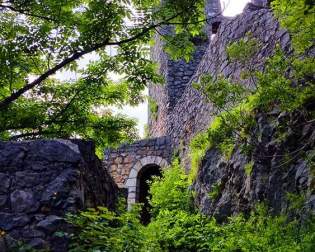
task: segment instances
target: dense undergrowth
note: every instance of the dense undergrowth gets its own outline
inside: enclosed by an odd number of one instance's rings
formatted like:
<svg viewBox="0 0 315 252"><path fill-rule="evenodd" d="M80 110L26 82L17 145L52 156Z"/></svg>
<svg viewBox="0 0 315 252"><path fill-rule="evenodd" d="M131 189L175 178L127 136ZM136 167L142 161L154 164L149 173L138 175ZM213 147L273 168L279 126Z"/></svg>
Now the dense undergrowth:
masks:
<svg viewBox="0 0 315 252"><path fill-rule="evenodd" d="M288 201L292 203L289 212L275 217L269 213L268 206L261 203L248 215L242 214L228 218L221 224L215 218L203 215L193 204L195 193L190 187L197 174L200 163L207 150L216 147L229 160L237 143L248 156L253 146L252 130L255 126L255 115L276 109L281 112L303 111L308 103L315 100L314 71L314 29L315 25L313 0L272 0L273 12L280 24L290 32L292 47L289 52L276 48L274 55L267 60L263 72L252 69L251 59L260 51L261 42L249 34L228 46L227 51L230 60L239 63L244 70L241 74L242 83L251 83L247 86L232 82L222 77L203 76L200 83L193 85L215 106L214 117L208 130L196 136L191 143L191 171L187 176L176 158L170 167L164 170L162 178L154 178L150 188L151 222L145 226L140 221L141 205L135 205L131 211L125 211L125 204L113 211L100 207L67 216L67 221L73 225L73 232L58 232L54 235L68 237L71 241L70 252L107 252L212 251L233 252L248 251L307 252L315 251L315 226L314 217L304 212L302 221L299 212L304 203L298 195L288 195ZM3 40L6 44L1 47L3 82L0 87L3 94L0 135L2 139L24 139L42 137L61 137L78 136L95 139L99 152L105 146L117 144L126 139L135 138L134 122L120 116L114 117L109 113L95 113L94 109L99 106L135 104L142 99L141 93L147 81L160 82L161 78L154 73L155 67L142 54L140 47L149 40L148 36L120 48L115 58L100 52L100 59L81 72L83 77L73 84L51 79L33 91L29 97L14 98L18 90L28 89L28 78L30 74L42 74L38 66L50 69L49 62L46 67L45 58L52 59L57 65L60 60L54 52L58 46L65 55L65 60L71 59L72 53L83 46L86 53L104 39L104 34L109 33L108 42L113 34L124 41L126 35L133 35L137 30L125 30L123 19L130 14L124 5L126 1L108 1L112 5L106 5L101 1L92 1L88 11L70 11L86 1L69 1L61 8L52 1L46 1L51 8L50 15L40 20L24 17L19 24L15 22L17 15L29 13L23 10L20 14L4 13L3 25L5 26ZM177 25L174 36L165 36L166 50L175 60L192 53L194 48L192 36L201 35L203 24L198 17L204 15L203 1L182 1L162 1L168 3L154 16L149 15L146 19L168 20ZM57 44L49 35L55 28L47 22L54 16L58 17L56 24L62 24L65 36ZM106 75L112 72L124 74L128 77L121 85L115 85ZM153 121L157 119L158 105L155 100L149 100L150 110ZM36 2L27 7L37 14L47 10ZM158 5L160 1L132 1L136 4L148 7ZM220 186L214 183L208 197L215 198ZM314 111L306 111L307 121L314 122L315 117ZM250 161L244 168L249 177L254 164ZM38 36L29 36L31 29L38 29ZM310 158L314 168L315 156L313 149ZM34 48L34 41L45 49ZM111 13L112 22L108 22L107 13ZM78 71L75 63L68 67ZM81 32L77 41L71 41L78 36L77 30ZM105 18L92 19L96 14ZM72 29L79 19L78 29ZM6 105L6 99L15 98ZM25 40L29 41L25 47Z"/></svg>
<svg viewBox="0 0 315 252"><path fill-rule="evenodd" d="M182 251L281 251L285 252L292 251L315 251L315 224L311 219L302 224L295 218L288 219L285 215L277 216L269 215L267 209L263 204L257 205L256 209L248 216L240 215L229 218L225 223L219 224L215 219L202 215L192 205L193 192L188 189L189 181L176 159L170 168L164 170L162 178L155 178L151 186L152 221L146 226L142 225L139 218L140 206L135 205L131 211L118 210L118 213L111 212L105 208L91 209L76 215L69 215L67 220L77 228L77 232L72 237L71 252L88 251L135 252Z"/></svg>

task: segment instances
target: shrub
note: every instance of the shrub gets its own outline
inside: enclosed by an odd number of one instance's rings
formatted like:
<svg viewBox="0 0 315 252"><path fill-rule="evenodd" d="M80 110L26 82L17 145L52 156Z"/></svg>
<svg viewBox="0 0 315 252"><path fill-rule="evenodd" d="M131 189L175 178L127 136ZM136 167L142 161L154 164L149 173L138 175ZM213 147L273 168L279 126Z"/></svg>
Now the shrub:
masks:
<svg viewBox="0 0 315 252"><path fill-rule="evenodd" d="M153 217L152 221L146 226L142 225L139 220L140 205L135 205L130 212L124 211L118 214L109 211L105 208L90 209L77 215L68 215L68 221L73 224L76 229L76 233L71 235L72 242L70 251L76 252L85 251L106 251L121 252L125 251L146 252L181 252L185 251L212 252L251 251L310 252L315 250L315 222L311 219L302 225L296 220L289 220L284 215L278 216L270 216L266 208L261 204L248 217L241 215L232 217L222 224L217 223L215 219L203 215L193 208L190 200L193 193L188 188L188 178L176 159L170 168L163 172L163 177L154 179L151 186ZM217 197L219 184L213 190Z"/></svg>
<svg viewBox="0 0 315 252"><path fill-rule="evenodd" d="M207 150L211 147L210 144L207 133L206 132L202 132L202 133L197 134L192 140L189 147L190 151L191 165L189 175L189 182L192 183L195 179L197 176L199 166L202 159L205 155Z"/></svg>
<svg viewBox="0 0 315 252"><path fill-rule="evenodd" d="M249 176L252 174L253 166L254 166L254 162L252 161L251 161L244 166L244 170L246 175Z"/></svg>
<svg viewBox="0 0 315 252"><path fill-rule="evenodd" d="M157 177L153 179L150 189L150 193L152 196L150 200L150 203L152 207L152 213L154 217L158 216L160 211L171 210L176 209L185 211L189 211L192 207L191 201L192 197L192 192L188 190L189 184L188 177L180 165L178 159L175 159L173 162L171 167L166 169L162 172L163 177Z"/></svg>
<svg viewBox="0 0 315 252"><path fill-rule="evenodd" d="M74 236L72 236L72 242L69 252L76 252L97 251L120 252L124 251L139 252L143 244L141 233L142 225L140 224L139 217L140 208L138 207L133 208L131 212L126 212L126 211L119 215L102 207L98 207L97 209L89 209L76 215L69 214L67 217L68 222L74 225L76 232Z"/></svg>

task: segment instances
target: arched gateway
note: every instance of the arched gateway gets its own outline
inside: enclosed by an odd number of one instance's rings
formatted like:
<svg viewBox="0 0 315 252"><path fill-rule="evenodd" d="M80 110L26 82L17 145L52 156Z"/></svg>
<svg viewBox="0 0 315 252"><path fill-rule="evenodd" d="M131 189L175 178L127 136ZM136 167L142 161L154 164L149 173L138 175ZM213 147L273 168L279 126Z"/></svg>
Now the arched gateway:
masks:
<svg viewBox="0 0 315 252"><path fill-rule="evenodd" d="M118 187L127 189L128 193L128 208L130 209L132 205L137 202L146 203L145 199L148 191L146 181L150 179L152 176L161 174L161 169L168 165L172 155L170 137L159 137L157 138L152 138L138 141L132 144L123 145L116 149L111 149L105 150L104 161L104 165L108 170L118 186Z"/></svg>
<svg viewBox="0 0 315 252"><path fill-rule="evenodd" d="M144 197L147 193L146 183L145 182L153 176L160 174L160 169L162 169L168 165L167 160L158 156L148 156L143 158L136 162L136 163L131 170L124 186L128 189L128 209L130 209L132 205L137 202L144 202Z"/></svg>

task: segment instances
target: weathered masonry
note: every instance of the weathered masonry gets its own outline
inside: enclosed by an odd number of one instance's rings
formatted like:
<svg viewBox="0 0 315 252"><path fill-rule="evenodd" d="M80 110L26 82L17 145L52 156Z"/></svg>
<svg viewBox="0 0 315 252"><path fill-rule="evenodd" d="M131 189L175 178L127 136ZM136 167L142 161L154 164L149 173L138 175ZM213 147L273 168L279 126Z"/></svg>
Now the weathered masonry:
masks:
<svg viewBox="0 0 315 252"><path fill-rule="evenodd" d="M113 210L118 192L117 187L107 171L103 169L102 164L95 154L94 144L88 141L74 140L36 140L34 141L12 142L0 142L0 230L6 233L5 239L0 235L0 252L17 251L12 248L16 241L22 241L36 249L43 249L47 251L67 251L68 239L53 235L57 231L67 232L68 226L63 217L67 213L72 213L87 207L105 206Z"/></svg>
<svg viewBox="0 0 315 252"><path fill-rule="evenodd" d="M252 0L253 4L248 4L243 13L233 18L221 17L219 0L207 0L206 13L209 20L205 26L206 38L195 38L196 51L193 58L190 62L171 60L163 50L163 41L157 35L155 45L152 49L152 59L160 64L159 70L166 80L165 85L149 86L149 96L156 101L158 108L154 117L149 115L149 124L150 138L121 146L117 149L105 150L103 163L97 159L93 142L77 140L41 140L14 142L0 142L0 231L5 231L6 237L0 236L0 252L13 251L12 246L19 239L34 248L62 252L68 250L68 238L56 236L55 231L68 232L69 225L63 220L65 213L78 211L87 207L105 206L114 209L120 188L128 192L128 207L137 202L145 202L148 189L147 180L159 174L170 162L175 151L189 170L189 161L188 148L191 138L208 127L212 120L213 108L193 86L205 73L215 77L219 75L250 86L250 80L240 80L240 73L245 69L239 64L229 61L225 48L231 43L245 37L250 33L252 37L259 41L260 49L249 63L255 69L263 69L266 58L272 55L277 44L286 52L290 52L290 35L280 27L267 5L270 0ZM208 150L200 166L196 180L191 189L196 192L195 203L204 214L222 219L240 212L246 212L258 202L267 200L275 213L279 213L287 207L286 192L295 193L304 192L307 197L307 203L315 212L314 178L312 181L309 164L303 159L297 160L284 169L281 165L283 153L287 146L296 151L307 141L309 150L314 149L315 143L315 124L303 123L305 119L303 112L288 114L273 110L271 114L256 114L256 128L258 145L252 150L253 157L245 156L238 147L233 152L229 161L216 149ZM284 121L291 122L286 140L278 142L277 125ZM220 193L214 200L208 196L214 185L220 186ZM244 166L254 160L251 175L244 173ZM170 32L169 28L163 27L160 32Z"/></svg>
<svg viewBox="0 0 315 252"><path fill-rule="evenodd" d="M117 149L109 149L105 151L104 166L108 169L116 183L121 188L126 188L128 191L128 207L130 208L132 204L141 201L141 195L146 192L139 190L142 188L141 183L153 175L158 175L159 171L170 163L171 153L172 153L171 144L169 137L158 137L160 138L155 138L143 140L130 144L124 145Z"/></svg>
<svg viewBox="0 0 315 252"><path fill-rule="evenodd" d="M203 74L209 74L213 76L221 75L236 81L240 81L240 74L243 70L241 65L229 62L225 48L232 42L244 37L249 33L261 43L261 49L250 63L255 69L263 68L265 59L273 53L276 44L280 44L283 50L288 50L290 38L288 33L282 29L274 18L270 9L266 8L268 0L254 0L247 6L242 14L232 18L226 18L221 15L220 0L208 0L205 11L208 22L205 26L206 38L193 38L196 50L191 61L187 63L183 60L173 61L163 50L163 43L159 36L155 36L155 45L151 50L151 58L158 63L160 73L166 80L165 85L153 85L149 87L149 96L156 102L158 109L155 117L149 115L149 132L152 139L143 140L130 145L125 145L115 150L106 150L104 163L119 187L128 189L128 202L129 208L132 203L141 201L140 197L141 193L140 188L142 172L156 169L156 167L162 168L169 162L174 150L178 151L181 158L189 169L188 145L193 136L207 128L212 119L211 115L213 111L211 104L207 103L201 94L192 87L192 83L198 81ZM160 34L171 33L170 27L161 27ZM245 80L243 85L251 85L250 80Z"/></svg>

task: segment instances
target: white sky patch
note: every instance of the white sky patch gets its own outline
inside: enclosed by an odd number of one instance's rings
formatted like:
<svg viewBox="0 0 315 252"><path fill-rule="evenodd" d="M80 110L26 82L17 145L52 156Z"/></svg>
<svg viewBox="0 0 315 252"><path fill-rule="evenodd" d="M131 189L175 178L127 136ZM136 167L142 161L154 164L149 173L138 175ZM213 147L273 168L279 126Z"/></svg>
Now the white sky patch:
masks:
<svg viewBox="0 0 315 252"><path fill-rule="evenodd" d="M223 13L224 16L232 17L242 13L243 10L247 3L252 2L249 0L220 0L221 4L221 8L224 10Z"/></svg>
<svg viewBox="0 0 315 252"><path fill-rule="evenodd" d="M122 109L124 110L119 112L126 114L129 117L133 118L137 120L137 127L140 137L144 137L144 127L147 123L148 119L148 106L147 102L143 102L145 103L140 104L137 106L136 107L126 106Z"/></svg>
<svg viewBox="0 0 315 252"><path fill-rule="evenodd" d="M56 78L62 81L73 81L77 80L80 76L80 74L79 73L68 70L61 70L63 71L58 71L55 75ZM90 63L99 59L99 57L96 52L92 52L83 56L80 60L77 61L79 69L84 69Z"/></svg>
<svg viewBox="0 0 315 252"><path fill-rule="evenodd" d="M112 111L116 114L121 114L126 115L130 118L136 119L137 123L137 129L140 137L144 137L144 128L148 121L148 104L146 100L145 102L140 104L136 106L132 106L128 105L121 107L123 108L111 107ZM148 95L148 91L146 88L143 93L146 97Z"/></svg>

